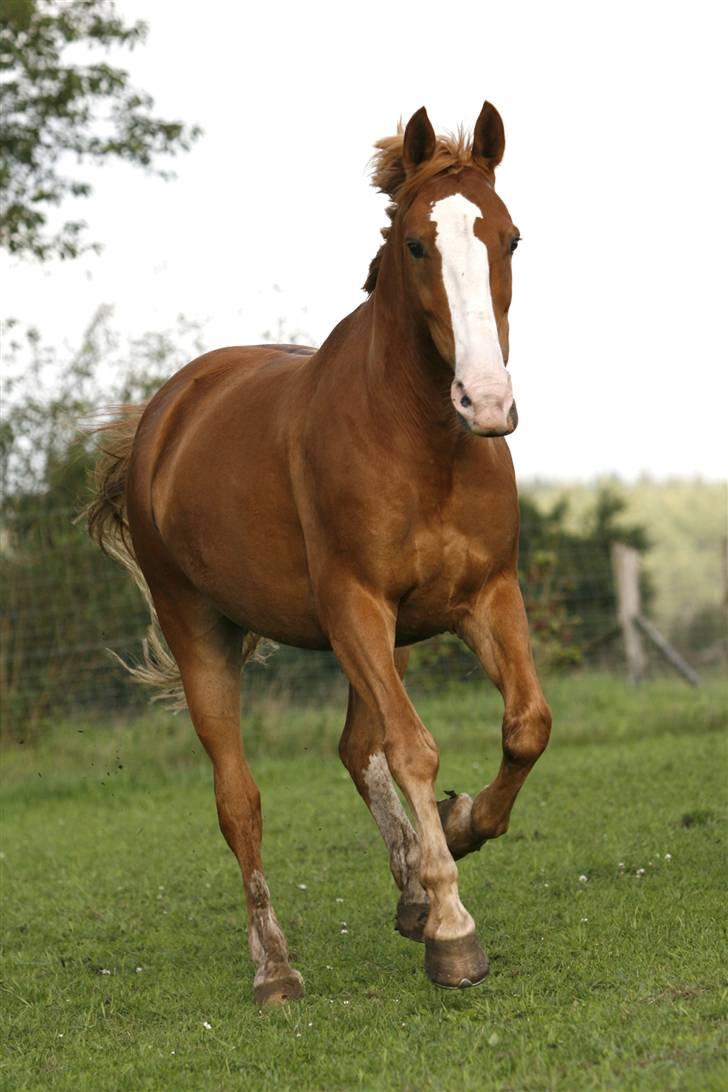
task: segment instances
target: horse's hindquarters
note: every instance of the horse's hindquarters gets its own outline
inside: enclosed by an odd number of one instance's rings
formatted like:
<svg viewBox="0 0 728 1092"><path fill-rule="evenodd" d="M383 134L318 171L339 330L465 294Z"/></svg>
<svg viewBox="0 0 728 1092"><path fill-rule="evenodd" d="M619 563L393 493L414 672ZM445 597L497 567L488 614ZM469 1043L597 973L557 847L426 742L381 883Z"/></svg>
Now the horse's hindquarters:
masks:
<svg viewBox="0 0 728 1092"><path fill-rule="evenodd" d="M282 642L312 648L328 647L318 620L311 589L305 543L293 495L289 462L291 416L287 407L294 395L300 361L288 354L257 350L224 350L195 361L175 377L151 400L140 426L130 471L128 493L129 520L137 554L153 594L166 582L184 581L219 611L245 629Z"/></svg>

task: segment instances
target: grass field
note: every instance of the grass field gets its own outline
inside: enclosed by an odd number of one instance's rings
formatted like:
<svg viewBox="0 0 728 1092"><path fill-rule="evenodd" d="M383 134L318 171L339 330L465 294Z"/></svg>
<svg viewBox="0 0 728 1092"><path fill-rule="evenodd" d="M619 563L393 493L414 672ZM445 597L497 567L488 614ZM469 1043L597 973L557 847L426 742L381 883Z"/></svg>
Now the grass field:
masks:
<svg viewBox="0 0 728 1092"><path fill-rule="evenodd" d="M725 1090L728 1086L726 1028L725 853L727 685L715 679L696 691L664 679L635 690L614 679L586 676L555 681L547 688L556 717L553 741L520 795L509 834L461 863L461 891L491 958L491 976L481 988L455 993L435 990L422 975L423 950L392 931L395 892L376 829L333 753L342 710L269 710L253 719L251 755L264 800L266 866L274 901L308 988L305 1001L261 1012L253 1003L237 869L217 830L209 770L186 719L155 720L126 729L97 725L61 725L39 746L4 754L1 847L2 904L1 1089L177 1090L290 1089L664 1089ZM497 695L475 684L417 704L442 746L441 787L471 792L491 778L499 755Z"/></svg>

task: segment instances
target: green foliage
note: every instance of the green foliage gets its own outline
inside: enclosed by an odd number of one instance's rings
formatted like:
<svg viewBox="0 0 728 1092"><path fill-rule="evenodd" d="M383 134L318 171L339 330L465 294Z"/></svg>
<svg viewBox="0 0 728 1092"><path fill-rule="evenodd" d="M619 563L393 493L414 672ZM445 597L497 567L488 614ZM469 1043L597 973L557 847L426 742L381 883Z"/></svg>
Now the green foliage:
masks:
<svg viewBox="0 0 728 1092"><path fill-rule="evenodd" d="M83 705L130 706L147 700L130 687L122 671L111 671L103 647L112 643L118 652L137 650L148 618L140 595L125 573L102 555L76 520L88 497L88 477L95 458L93 440L88 431L104 405L141 401L194 352L195 327L183 323L173 334L151 335L122 346L111 330L109 309L102 309L91 324L79 351L66 363L43 346L35 330L17 338L6 363L9 371L21 371L14 383L11 379L0 429L2 488L0 496L0 675L0 739L32 739L48 716ZM101 380L101 363L111 379Z"/></svg>
<svg viewBox="0 0 728 1092"><path fill-rule="evenodd" d="M366 1092L627 1089L715 1092L726 1087L724 921L725 802L720 747L728 697L723 681L694 692L671 680L636 689L604 676L557 679L549 689L556 725L551 744L519 794L509 834L459 863L462 895L491 959L491 976L481 988L438 992L423 976L423 949L392 931L396 894L377 830L333 752L344 706L317 713L330 759L322 760L312 716L277 710L252 754L264 805L266 870L276 908L308 990L303 1002L262 1012L253 1004L240 875L217 827L208 762L185 717L110 731L108 724L59 724L38 748L5 755L2 794L3 977L1 1083L8 1090L285 1090L362 1089ZM472 792L491 779L499 761L498 694L476 685L421 704L420 713L442 747L441 786Z"/></svg>
<svg viewBox="0 0 728 1092"><path fill-rule="evenodd" d="M130 85L128 72L99 59L83 65L78 59L80 46L88 56L100 48L125 47L130 49L144 41L147 28L141 21L126 26L116 13L112 0L0 0L0 244L12 253L45 260L52 256L72 259L88 247L84 241L85 221L69 220L56 232L48 232L49 210L67 198L89 197L92 188L86 179L65 174L71 164L104 163L116 159L152 170L157 158L190 148L200 129L153 117L153 98ZM75 61L68 61L69 49Z"/></svg>
<svg viewBox="0 0 728 1092"><path fill-rule="evenodd" d="M617 490L625 506L619 521L648 528L651 545L644 555L643 568L651 589L650 614L657 626L689 660L699 666L725 664L728 627L728 571L726 519L728 496L725 483L699 480L678 480L658 481L644 478L630 485L607 479L590 485L526 484L521 493L543 515L564 497L569 501L563 520L566 532L580 534L588 522L600 489Z"/></svg>
<svg viewBox="0 0 728 1092"><path fill-rule="evenodd" d="M611 561L611 546L618 540L644 553L651 545L644 526L624 521L626 501L614 487L606 487L596 492L592 509L584 514L577 529L569 526L569 496L563 495L547 509L538 508L527 494L521 496L522 524L519 561L522 587L527 605L537 652L549 667L564 667L602 654L603 641L616 625L616 598ZM649 608L652 592L649 581L644 580L642 591L644 607Z"/></svg>

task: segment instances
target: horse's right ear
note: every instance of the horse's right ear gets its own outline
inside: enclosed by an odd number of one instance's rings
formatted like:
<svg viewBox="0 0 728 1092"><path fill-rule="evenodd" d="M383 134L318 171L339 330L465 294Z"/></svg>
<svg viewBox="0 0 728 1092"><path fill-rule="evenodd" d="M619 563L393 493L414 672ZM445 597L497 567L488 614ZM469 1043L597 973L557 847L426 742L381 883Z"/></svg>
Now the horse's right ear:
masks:
<svg viewBox="0 0 728 1092"><path fill-rule="evenodd" d="M434 153L436 145L436 136L424 106L413 114L406 126L404 134L402 152L402 161L406 174L409 174L422 163L431 158Z"/></svg>
<svg viewBox="0 0 728 1092"><path fill-rule="evenodd" d="M381 192L386 194L396 201L396 195L410 174L422 163L431 158L434 153L437 139L424 107L421 107L410 119L403 134L400 121L397 134L377 141L375 145L376 151L372 161L372 184Z"/></svg>

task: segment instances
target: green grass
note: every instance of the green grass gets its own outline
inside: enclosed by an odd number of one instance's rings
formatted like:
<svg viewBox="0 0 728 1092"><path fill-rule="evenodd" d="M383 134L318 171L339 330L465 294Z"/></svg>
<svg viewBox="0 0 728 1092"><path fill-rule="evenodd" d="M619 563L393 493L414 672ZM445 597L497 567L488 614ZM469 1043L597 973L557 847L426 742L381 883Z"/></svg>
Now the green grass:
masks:
<svg viewBox="0 0 728 1092"><path fill-rule="evenodd" d="M548 689L555 715L555 736L518 799L510 833L461 863L461 892L491 957L491 977L478 990L438 992L421 973L423 949L393 933L395 893L375 827L333 754L342 711L269 709L252 717L252 758L264 799L266 868L278 913L308 987L303 1003L261 1012L253 1003L238 871L218 832L207 764L185 719L154 719L127 729L63 724L38 747L4 754L0 873L2 902L1 1089L400 1089L715 1089L727 1088L726 1041L725 849L720 825L725 813L727 686L716 680L695 691L666 680L635 690L615 679L587 676L554 682ZM498 759L498 696L475 684L417 704L443 748L440 787L472 792L492 776Z"/></svg>

